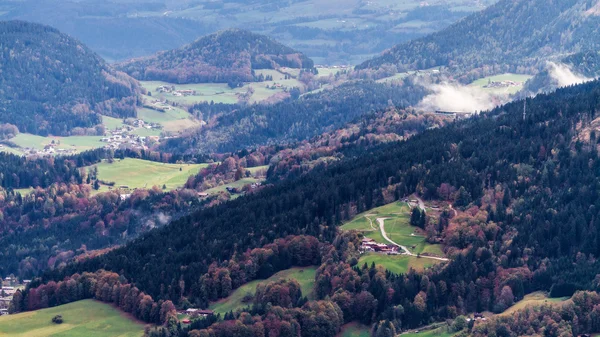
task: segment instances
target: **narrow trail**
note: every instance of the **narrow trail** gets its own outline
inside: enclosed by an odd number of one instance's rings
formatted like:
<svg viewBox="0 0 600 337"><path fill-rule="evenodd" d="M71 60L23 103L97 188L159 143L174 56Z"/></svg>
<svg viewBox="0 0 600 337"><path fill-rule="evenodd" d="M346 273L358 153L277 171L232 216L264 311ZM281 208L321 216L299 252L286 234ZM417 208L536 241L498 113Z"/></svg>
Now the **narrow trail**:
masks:
<svg viewBox="0 0 600 337"><path fill-rule="evenodd" d="M393 241L388 237L384 227L384 221L389 218L377 218L376 221L378 222L380 231L384 239L403 250L405 255L413 256L417 256L417 255L410 252L407 247L399 244ZM449 261L449 259L445 258L431 256L427 256L421 255L418 257L422 258L431 259L441 261Z"/></svg>

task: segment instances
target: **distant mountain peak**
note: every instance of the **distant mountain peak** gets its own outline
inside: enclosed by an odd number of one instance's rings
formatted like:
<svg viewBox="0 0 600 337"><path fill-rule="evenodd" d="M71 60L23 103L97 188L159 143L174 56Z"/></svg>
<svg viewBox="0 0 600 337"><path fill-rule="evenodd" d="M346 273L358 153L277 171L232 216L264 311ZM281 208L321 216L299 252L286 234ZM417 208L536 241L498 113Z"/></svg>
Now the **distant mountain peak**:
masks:
<svg viewBox="0 0 600 337"><path fill-rule="evenodd" d="M201 37L193 42L177 49L160 52L152 56L132 60L117 64L117 68L140 80L159 80L174 83L196 83L217 82L224 83L232 81L242 82L253 81L253 69L276 69L280 67L301 68L314 68L314 62L303 54L268 37L240 29L226 29L210 35Z"/></svg>

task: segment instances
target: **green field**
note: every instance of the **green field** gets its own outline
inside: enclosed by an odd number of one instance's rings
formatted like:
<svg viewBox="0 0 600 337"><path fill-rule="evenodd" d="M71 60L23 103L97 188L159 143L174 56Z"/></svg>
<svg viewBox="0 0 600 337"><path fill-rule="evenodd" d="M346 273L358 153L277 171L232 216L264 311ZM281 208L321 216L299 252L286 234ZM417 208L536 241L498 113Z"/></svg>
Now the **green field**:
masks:
<svg viewBox="0 0 600 337"><path fill-rule="evenodd" d="M362 231L365 236L382 243L388 243L381 234L376 219L379 218L385 218L384 223L385 229L389 238L396 243L407 246L412 253L417 254L427 253L433 255L444 256L440 245L435 245L427 243L425 237L419 228L410 225L410 208L405 202L396 202L364 212L358 215L352 220L341 227L342 230L355 230Z"/></svg>
<svg viewBox="0 0 600 337"><path fill-rule="evenodd" d="M152 97L147 97L147 99L165 99L186 105L190 105L201 102L210 102L232 104L238 103L239 99L239 95L246 93L250 87L255 91L250 98L250 103L255 103L264 101L276 94L285 91L281 88L271 89L266 88L267 86L271 87L278 84L284 87L304 87L302 83L293 78L285 80L285 75L275 70L265 70L255 70L256 75L269 75L273 76L273 81L255 82L247 83L241 87L232 89L225 83L174 84L158 81L140 81L143 87L152 93ZM182 96L176 96L171 93L161 93L156 90L158 87L163 85L170 86L175 86L176 90L195 90L198 95ZM293 75L294 71L291 68L287 71Z"/></svg>
<svg viewBox="0 0 600 337"><path fill-rule="evenodd" d="M143 120L146 122L157 123L162 125L164 131L179 132L192 127L199 126L199 121L193 119L187 111L179 108L172 108L163 112L145 108L142 108L137 111L138 118ZM160 135L161 130L151 129L139 128L132 132L141 136Z"/></svg>
<svg viewBox="0 0 600 337"><path fill-rule="evenodd" d="M62 306L0 317L0 336L28 337L32 336L39 337L51 336L56 337L111 337L115 336L124 337L134 337L143 336L144 330L144 325L129 318L126 314L107 304L93 300L83 300ZM62 315L64 323L56 324L51 322L52 318L57 315Z"/></svg>
<svg viewBox="0 0 600 337"><path fill-rule="evenodd" d="M100 142L101 136L80 136L58 137L52 136L46 137L23 133L21 133L9 140L22 148L28 148L43 149L45 145L50 144L53 140L61 143L58 147L66 150L73 149L77 151L83 151L105 146L105 143Z"/></svg>
<svg viewBox="0 0 600 337"><path fill-rule="evenodd" d="M440 263L441 261L432 259L428 259L405 255L390 255L371 253L366 253L361 256L358 262L358 266L362 267L365 263L370 267L372 263L382 266L392 273L401 274L405 273L412 269L416 271L421 271L427 268Z"/></svg>
<svg viewBox="0 0 600 337"><path fill-rule="evenodd" d="M513 94L519 91L523 88L523 84L533 76L527 75L515 74L509 73L486 77L475 81L470 84L470 86L482 88L483 90L488 91L495 94ZM501 88L483 88L490 82L501 82L504 81L511 81L520 83L520 85L513 86Z"/></svg>
<svg viewBox="0 0 600 337"><path fill-rule="evenodd" d="M164 183L168 189L173 189L183 186L187 180L189 176L194 175L202 168L207 167L207 164L167 164L138 159L128 158L121 160L115 160L112 164L105 161L96 165L98 168L98 178L103 181L114 182L117 187L121 185L126 185L130 188L150 188L154 186L162 187Z"/></svg>
<svg viewBox="0 0 600 337"><path fill-rule="evenodd" d="M424 331L409 333L405 333L398 336L407 337L451 337L455 335L457 333L452 333L447 331L449 330L445 327L441 327L443 328L440 328Z"/></svg>
<svg viewBox="0 0 600 337"><path fill-rule="evenodd" d="M528 307L540 306L546 304L553 304L551 305L560 304L569 299L569 297L553 298L549 298L547 293L539 291L527 295L521 300L516 303L512 306L500 314L500 316L505 316L511 315L515 312L524 309Z"/></svg>
<svg viewBox="0 0 600 337"><path fill-rule="evenodd" d="M370 327L354 322L350 323L349 323L342 326L342 330L335 336L338 337L369 337L370 335Z"/></svg>
<svg viewBox="0 0 600 337"><path fill-rule="evenodd" d="M243 308L251 303L242 303L243 297L247 294L254 294L256 290L257 285L264 282L271 282L286 279L294 279L298 281L301 287L303 296L307 296L309 299L313 299L313 289L316 271L316 267L305 267L303 268L293 268L281 271L275 274L266 280L256 280L248 283L236 289L229 297L220 300L211 304L209 308L217 313L221 313L222 315L228 312Z"/></svg>

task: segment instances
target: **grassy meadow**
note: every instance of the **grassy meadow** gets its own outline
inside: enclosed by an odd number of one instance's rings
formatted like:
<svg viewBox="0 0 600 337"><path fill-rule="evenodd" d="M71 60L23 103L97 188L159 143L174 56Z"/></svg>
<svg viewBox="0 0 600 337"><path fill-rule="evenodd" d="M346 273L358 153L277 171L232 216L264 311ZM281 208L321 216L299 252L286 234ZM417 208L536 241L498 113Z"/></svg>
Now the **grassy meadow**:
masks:
<svg viewBox="0 0 600 337"><path fill-rule="evenodd" d="M286 279L293 279L297 280L301 287L303 296L307 296L309 299L313 299L313 289L316 271L316 267L305 267L303 268L293 268L281 271L277 273L265 280L256 280L248 283L234 290L230 296L220 300L211 304L209 308L217 313L223 315L228 312L243 308L251 303L243 303L242 300L246 294L254 294L256 290L257 285L264 282L271 282Z"/></svg>
<svg viewBox="0 0 600 337"><path fill-rule="evenodd" d="M432 259L428 259L405 255L389 255L372 253L368 253L361 256L357 265L362 267L365 263L370 267L372 263L382 266L392 273L401 274L405 273L412 269L416 271L422 271L427 268L442 262L440 261Z"/></svg>
<svg viewBox="0 0 600 337"><path fill-rule="evenodd" d="M155 185L160 187L164 184L169 189L174 189L183 186L187 180L189 176L194 175L202 168L207 167L208 164L167 164L132 158L127 158L120 160L116 160L112 163L104 161L95 165L98 169L98 179L109 182L115 182L115 186L126 185L130 188L150 188Z"/></svg>
<svg viewBox="0 0 600 337"><path fill-rule="evenodd" d="M516 74L508 73L498 75L486 77L475 81L469 85L473 87L477 87L494 94L512 94L516 93L522 89L524 83L533 76L527 75ZM516 82L521 84L515 86L500 88L483 88L490 82L501 82L504 81L511 81Z"/></svg>
<svg viewBox="0 0 600 337"><path fill-rule="evenodd" d="M400 336L405 337L451 337L455 335L456 333L451 332L450 333L446 327L442 327L442 328L433 329L431 330L408 333L401 334Z"/></svg>
<svg viewBox="0 0 600 337"><path fill-rule="evenodd" d="M524 298L516 303L512 306L500 314L500 316L509 316L518 311L524 309L528 307L534 307L541 306L545 304L558 305L562 304L569 299L569 297L553 298L549 298L547 293L539 291L524 296Z"/></svg>
<svg viewBox="0 0 600 337"><path fill-rule="evenodd" d="M0 336L29 337L123 337L142 337L144 332L144 324L129 318L126 314L107 304L93 300L83 300L56 307L0 317ZM62 315L64 323L56 324L51 321L55 315Z"/></svg>
<svg viewBox="0 0 600 337"><path fill-rule="evenodd" d="M255 91L250 98L250 103L256 103L264 101L279 93L285 91L281 88L271 89L266 86L280 85L287 88L297 87L304 87L303 83L293 78L285 79L285 75L276 70L267 69L263 70L254 70L257 76L261 74L265 76L270 75L273 77L273 81L256 82L245 83L242 87L232 89L225 83L174 84L160 81L140 81L143 87L152 93L152 98L168 99L168 100L186 105L190 105L201 102L210 102L230 104L238 103L239 99L239 95L243 95L251 88ZM171 93L160 93L156 89L162 85L171 86L175 86L176 90L193 90L197 92L197 95L183 96L176 96ZM285 71L293 75L298 72L296 69L285 69Z"/></svg>
<svg viewBox="0 0 600 337"><path fill-rule="evenodd" d="M387 243L379 231L379 226L376 220L378 218L385 218L384 225L388 237L393 241L397 243L408 247L411 252L415 254L419 254L428 253L433 255L444 256L440 245L435 245L427 243L424 236L419 228L410 225L410 207L405 202L395 202L361 213L340 228L343 230L357 230L362 232L365 236L373 239L378 242Z"/></svg>

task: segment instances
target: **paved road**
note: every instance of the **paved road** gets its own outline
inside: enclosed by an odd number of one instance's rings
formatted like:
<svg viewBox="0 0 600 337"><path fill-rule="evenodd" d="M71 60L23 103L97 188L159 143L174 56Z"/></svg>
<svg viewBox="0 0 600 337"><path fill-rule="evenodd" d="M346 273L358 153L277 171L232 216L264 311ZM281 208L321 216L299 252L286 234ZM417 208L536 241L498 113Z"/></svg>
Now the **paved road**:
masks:
<svg viewBox="0 0 600 337"><path fill-rule="evenodd" d="M392 244L397 246L404 251L404 254L411 256L418 256L415 254L411 253L408 249L408 248L393 241L388 237L384 227L384 221L388 218L378 218L376 219L379 225L380 231L385 240L386 240ZM420 258L424 258L442 261L449 261L449 259L445 258L430 256L428 256L420 255Z"/></svg>

